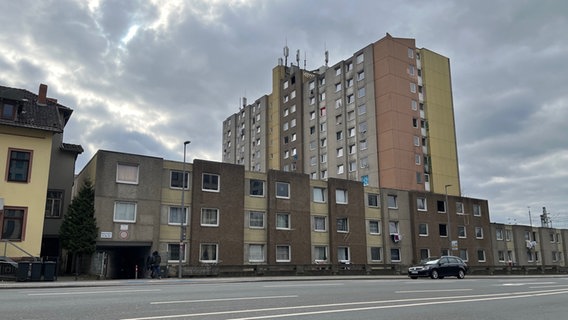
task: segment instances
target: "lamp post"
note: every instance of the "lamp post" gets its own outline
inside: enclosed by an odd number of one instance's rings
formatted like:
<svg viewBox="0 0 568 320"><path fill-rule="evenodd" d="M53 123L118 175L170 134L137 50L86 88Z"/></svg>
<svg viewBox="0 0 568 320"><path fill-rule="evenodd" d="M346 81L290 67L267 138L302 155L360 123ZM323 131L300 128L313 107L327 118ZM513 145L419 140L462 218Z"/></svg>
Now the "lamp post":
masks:
<svg viewBox="0 0 568 320"><path fill-rule="evenodd" d="M452 247L452 239L451 235L450 218L449 208L448 197L448 187L449 187L453 186L449 184L444 186L445 190L445 199L447 218L447 231L449 242L449 255L451 255Z"/></svg>
<svg viewBox="0 0 568 320"><path fill-rule="evenodd" d="M184 218L186 221L186 226L188 223L188 219L186 219L186 212L184 206L184 200L186 185L186 149L188 144L190 144L190 140L184 142L183 155L182 183L182 187L181 202L180 227L180 235L179 254L178 277L182 279L182 259L184 250L183 246L184 240Z"/></svg>

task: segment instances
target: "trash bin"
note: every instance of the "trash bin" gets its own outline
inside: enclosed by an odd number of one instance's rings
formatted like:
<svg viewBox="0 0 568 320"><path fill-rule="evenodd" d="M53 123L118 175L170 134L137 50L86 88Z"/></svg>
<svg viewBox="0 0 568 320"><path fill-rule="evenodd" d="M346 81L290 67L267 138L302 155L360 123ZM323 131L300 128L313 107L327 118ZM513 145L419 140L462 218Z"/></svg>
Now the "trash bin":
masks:
<svg viewBox="0 0 568 320"><path fill-rule="evenodd" d="M31 263L30 281L39 281L41 280L42 268L42 262L38 261L35 261Z"/></svg>
<svg viewBox="0 0 568 320"><path fill-rule="evenodd" d="M56 276L56 262L48 261L47 261L43 263L43 280L46 281L54 281Z"/></svg>
<svg viewBox="0 0 568 320"><path fill-rule="evenodd" d="M17 281L27 281L28 279L28 275L30 268L30 263L26 261L24 262L18 262L18 266L16 278Z"/></svg>

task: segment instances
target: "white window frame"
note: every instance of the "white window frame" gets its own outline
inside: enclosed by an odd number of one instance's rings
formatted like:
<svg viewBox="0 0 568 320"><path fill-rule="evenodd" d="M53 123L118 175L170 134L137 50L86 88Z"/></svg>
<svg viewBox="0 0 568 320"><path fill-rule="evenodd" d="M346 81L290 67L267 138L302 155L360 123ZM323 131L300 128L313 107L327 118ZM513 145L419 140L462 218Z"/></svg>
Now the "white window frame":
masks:
<svg viewBox="0 0 568 320"><path fill-rule="evenodd" d="M286 182L278 182L278 180L275 184L276 188L276 198L285 199L290 199L290 184ZM282 194L281 191L285 191L285 194Z"/></svg>
<svg viewBox="0 0 568 320"><path fill-rule="evenodd" d="M117 163L116 172L116 183L131 184L138 184L139 182L139 165L135 164ZM133 175L131 174L135 174L135 178L129 178L128 176Z"/></svg>
<svg viewBox="0 0 568 320"><path fill-rule="evenodd" d="M202 173L202 191L209 192L220 192L220 175L211 173ZM213 182L210 181L206 186L206 176L213 178L213 177L217 177L217 179L216 188L211 188L210 189L209 184L213 185Z"/></svg>
<svg viewBox="0 0 568 320"><path fill-rule="evenodd" d="M176 170L170 170L170 188L173 189L181 190L182 188L183 187L174 186L172 185L174 172L175 174L179 174L183 177L182 178L181 184L184 184L183 178L185 181L184 190L188 190L189 188L189 171L185 171L185 179L184 177L184 171Z"/></svg>
<svg viewBox="0 0 568 320"><path fill-rule="evenodd" d="M426 223L420 223L418 229L418 235L424 237L429 235L429 231L428 224ZM421 226L425 226L425 233L422 232L421 227Z"/></svg>
<svg viewBox="0 0 568 320"><path fill-rule="evenodd" d="M216 243L201 243L200 246L199 251L200 249L199 256L199 262L204 263L218 263L219 259L219 254L218 249L219 251L219 245ZM214 259L204 259L204 251L205 247L210 247L214 248L214 255L215 255Z"/></svg>
<svg viewBox="0 0 568 320"><path fill-rule="evenodd" d="M312 217L313 231L316 232L327 232L327 217L325 216L316 215ZM321 223L323 223L323 228L320 227Z"/></svg>
<svg viewBox="0 0 568 320"><path fill-rule="evenodd" d="M336 198L336 203L339 204L348 204L348 191L344 189L337 189L335 190Z"/></svg>
<svg viewBox="0 0 568 320"><path fill-rule="evenodd" d="M368 221L368 226L369 234L374 235L380 235L381 233L381 227L380 220L374 220L374 219ZM372 226L376 226L376 231L373 230Z"/></svg>
<svg viewBox="0 0 568 320"><path fill-rule="evenodd" d="M265 193L265 182L264 180L254 179L250 179L249 182L249 196L256 197L264 197ZM253 188L253 183L257 183L260 182L262 187L262 193L260 194L254 194L252 193L253 189L256 190L258 190L258 188Z"/></svg>
<svg viewBox="0 0 568 320"><path fill-rule="evenodd" d="M137 203L132 201L115 201L114 206L113 222L134 223L136 222L137 214ZM121 219L117 218L117 205L122 205L120 204L129 205L133 205L133 215L132 219ZM128 214L130 213L125 213Z"/></svg>
<svg viewBox="0 0 568 320"><path fill-rule="evenodd" d="M466 227L462 225L459 225L457 226L458 230L458 238L467 238L467 229ZM460 233L463 229L463 235Z"/></svg>
<svg viewBox="0 0 568 320"><path fill-rule="evenodd" d="M340 233L348 233L349 231L349 219L346 217L341 217L336 219L336 224L337 232ZM343 226L346 228L341 228L340 230L340 226L343 227ZM342 222L344 221L345 223ZM340 223L341 221L341 225Z"/></svg>
<svg viewBox="0 0 568 320"><path fill-rule="evenodd" d="M264 229L265 227L265 218L266 214L264 211L260 211L250 210L248 216L248 224L250 229ZM253 215L260 215L262 226L252 225L252 221L257 221L260 219L253 219Z"/></svg>
<svg viewBox="0 0 568 320"><path fill-rule="evenodd" d="M256 263L260 263L265 262L266 258L264 257L266 256L265 249L265 245L263 244L249 244L248 247L248 262ZM255 250L253 251L252 248L259 248ZM260 256L255 254L260 253Z"/></svg>
<svg viewBox="0 0 568 320"><path fill-rule="evenodd" d="M180 206L169 206L168 209L168 225L175 225L180 226L182 222L178 222L177 219L172 219L173 214L172 210L177 211L176 214L179 215L179 211L182 211ZM184 215L183 220L183 225L187 226L188 218L188 207L184 207L183 210Z"/></svg>
<svg viewBox="0 0 568 320"><path fill-rule="evenodd" d="M200 223L201 226L212 227L218 227L219 225L220 216L219 213L219 209L217 208L201 208ZM212 224L210 221L207 221L208 217L204 217L205 213L206 215L208 213L215 213L215 220Z"/></svg>
<svg viewBox="0 0 568 320"><path fill-rule="evenodd" d="M427 199L424 197L417 197L417 210L420 211L427 211Z"/></svg>
<svg viewBox="0 0 568 320"><path fill-rule="evenodd" d="M476 239L483 239L484 237L483 232L483 228L481 227L475 227L475 231Z"/></svg>
<svg viewBox="0 0 568 320"><path fill-rule="evenodd" d="M327 192L326 188L318 187L313 187L312 192L313 203L314 202L321 203L325 203L327 202L326 199Z"/></svg>
<svg viewBox="0 0 568 320"><path fill-rule="evenodd" d="M168 243L167 245L168 259L168 263L180 262L179 261L179 251L180 243L178 242L176 243ZM182 262L186 262L187 252L187 246L185 245L183 246L182 255ZM175 252L178 256L176 259L172 259L171 254L171 252Z"/></svg>
<svg viewBox="0 0 568 320"><path fill-rule="evenodd" d="M276 213L276 229L279 230L290 230L291 228L291 216L289 213L279 212L280 213ZM287 225L285 226L280 225L280 221L281 221L280 217L284 217Z"/></svg>
<svg viewBox="0 0 568 320"><path fill-rule="evenodd" d="M276 262L290 262L291 260L291 246L289 245L277 245L276 248ZM285 253L285 256L282 256L283 253ZM281 251L284 250L286 251Z"/></svg>

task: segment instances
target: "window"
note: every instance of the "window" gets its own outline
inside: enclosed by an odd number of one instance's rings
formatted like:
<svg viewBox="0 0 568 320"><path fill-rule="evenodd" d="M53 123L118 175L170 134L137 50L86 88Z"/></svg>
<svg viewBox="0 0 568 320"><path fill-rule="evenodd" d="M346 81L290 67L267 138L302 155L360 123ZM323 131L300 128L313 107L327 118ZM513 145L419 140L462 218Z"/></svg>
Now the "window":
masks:
<svg viewBox="0 0 568 320"><path fill-rule="evenodd" d="M365 78L365 74L364 71L361 71L357 73L357 81L360 81L364 79Z"/></svg>
<svg viewBox="0 0 568 320"><path fill-rule="evenodd" d="M336 189L335 194L336 192L336 203L339 204L347 204L348 202L348 194L347 190L340 189Z"/></svg>
<svg viewBox="0 0 568 320"><path fill-rule="evenodd" d="M188 189L189 179L189 172L185 171L185 176L183 171L177 171L173 170L171 171L170 172L170 188L181 189L183 184L183 189Z"/></svg>
<svg viewBox="0 0 568 320"><path fill-rule="evenodd" d="M485 252L484 250L477 250L477 255L479 263L480 262L484 262L486 261Z"/></svg>
<svg viewBox="0 0 568 320"><path fill-rule="evenodd" d="M369 220L369 233L372 234L380 234L380 221L376 220Z"/></svg>
<svg viewBox="0 0 568 320"><path fill-rule="evenodd" d="M445 224L439 224L439 233L440 237L447 237L448 235L447 225Z"/></svg>
<svg viewBox="0 0 568 320"><path fill-rule="evenodd" d="M336 221L337 228L337 232L349 232L348 220L349 219L345 217L343 218L337 218Z"/></svg>
<svg viewBox="0 0 568 320"><path fill-rule="evenodd" d="M389 221L389 234L391 235L395 234L399 234L399 222L397 221Z"/></svg>
<svg viewBox="0 0 568 320"><path fill-rule="evenodd" d="M511 230L507 230L505 231L506 241L511 241L512 237L512 232Z"/></svg>
<svg viewBox="0 0 568 320"><path fill-rule="evenodd" d="M481 227L475 227L476 238L478 239L482 239L483 237L483 228Z"/></svg>
<svg viewBox="0 0 568 320"><path fill-rule="evenodd" d="M462 202L456 202L456 214L464 214L464 207Z"/></svg>
<svg viewBox="0 0 568 320"><path fill-rule="evenodd" d="M426 198L422 197L418 197L417 200L417 210L422 211L427 211L427 205Z"/></svg>
<svg viewBox="0 0 568 320"><path fill-rule="evenodd" d="M220 184L219 179L220 181L220 176L216 174L203 173L202 178L202 190L205 191L219 192L220 190Z"/></svg>
<svg viewBox="0 0 568 320"><path fill-rule="evenodd" d="M343 174L344 172L344 166L345 165L341 164L337 166L337 172L338 176L339 174Z"/></svg>
<svg viewBox="0 0 568 320"><path fill-rule="evenodd" d="M335 85L335 91L337 92L341 90L341 82L337 83Z"/></svg>
<svg viewBox="0 0 568 320"><path fill-rule="evenodd" d="M320 178L323 179L327 179L327 170L322 170L320 173Z"/></svg>
<svg viewBox="0 0 568 320"><path fill-rule="evenodd" d="M379 196L380 195L376 194L369 193L367 196L367 203L369 207L379 207Z"/></svg>
<svg viewBox="0 0 568 320"><path fill-rule="evenodd" d="M414 56L414 50L412 48L408 48L408 58L413 58Z"/></svg>
<svg viewBox="0 0 568 320"><path fill-rule="evenodd" d="M252 228L256 228L260 229L264 228L264 212L256 211L250 211L249 214L249 227Z"/></svg>
<svg viewBox="0 0 568 320"><path fill-rule="evenodd" d="M341 67L337 67L335 70L335 74L338 75L342 74L341 73Z"/></svg>
<svg viewBox="0 0 568 320"><path fill-rule="evenodd" d="M310 120L314 120L315 118L315 111L311 111L309 114L309 118Z"/></svg>
<svg viewBox="0 0 568 320"><path fill-rule="evenodd" d="M353 127L349 128L348 129L348 136L350 137L354 137L355 135L355 128Z"/></svg>
<svg viewBox="0 0 568 320"><path fill-rule="evenodd" d="M263 197L264 195L264 184L265 182L261 180L251 179L249 183L250 188L249 193L252 196L256 196Z"/></svg>
<svg viewBox="0 0 568 320"><path fill-rule="evenodd" d="M498 252L498 261L500 262L504 262L505 260L505 255L504 251L500 250Z"/></svg>
<svg viewBox="0 0 568 320"><path fill-rule="evenodd" d="M350 161L348 165L349 165L349 172L353 172L356 171L357 168L356 161Z"/></svg>
<svg viewBox="0 0 568 320"><path fill-rule="evenodd" d="M3 119L9 120L13 120L15 119L16 109L13 104L3 103L5 104L0 104L0 111L1 109L0 118Z"/></svg>
<svg viewBox="0 0 568 320"><path fill-rule="evenodd" d="M315 88L315 81L311 81L310 83L309 81L309 89L311 90Z"/></svg>
<svg viewBox="0 0 568 320"><path fill-rule="evenodd" d="M362 115L366 113L367 112L366 109L366 105L364 104L359 106L358 107L358 115Z"/></svg>
<svg viewBox="0 0 568 320"><path fill-rule="evenodd" d="M180 244L178 243L169 243L167 244L168 256L168 262L179 262L180 254ZM186 254L185 250L182 250L181 254L182 262L186 261ZM184 247L181 248L185 248L185 245Z"/></svg>
<svg viewBox="0 0 568 320"><path fill-rule="evenodd" d="M401 260L400 249L396 248L391 248L391 262L400 262Z"/></svg>
<svg viewBox="0 0 568 320"><path fill-rule="evenodd" d="M325 246L314 246L314 260L317 262L323 262L327 260L327 247Z"/></svg>
<svg viewBox="0 0 568 320"><path fill-rule="evenodd" d="M45 212L45 218L61 218L61 213L63 198L63 192L54 190L48 190L47 194Z"/></svg>
<svg viewBox="0 0 568 320"><path fill-rule="evenodd" d="M353 70L353 63L351 62L347 62L346 67L346 71L350 71Z"/></svg>
<svg viewBox="0 0 568 320"><path fill-rule="evenodd" d="M325 147L327 146L327 142L326 138L324 138L320 140L320 145L321 147Z"/></svg>
<svg viewBox="0 0 568 320"><path fill-rule="evenodd" d="M458 226L458 237L461 238L465 238L467 237L466 233L466 229L465 226Z"/></svg>
<svg viewBox="0 0 568 320"><path fill-rule="evenodd" d="M283 112L283 117L285 117L289 115L289 109L287 108L285 108Z"/></svg>
<svg viewBox="0 0 568 320"><path fill-rule="evenodd" d="M416 93L416 89L417 87L415 83L410 83L410 92L412 93Z"/></svg>
<svg viewBox="0 0 568 320"><path fill-rule="evenodd" d="M264 252L264 245L262 244L249 244L248 247L248 261L251 262L263 262L265 261Z"/></svg>
<svg viewBox="0 0 568 320"><path fill-rule="evenodd" d="M338 259L338 263L349 263L350 260L349 247L343 246L339 246L338 249L338 256L337 254Z"/></svg>
<svg viewBox="0 0 568 320"><path fill-rule="evenodd" d="M207 263L217 263L218 261L218 246L217 244L207 243L202 243L200 246L200 262Z"/></svg>
<svg viewBox="0 0 568 320"><path fill-rule="evenodd" d="M364 140L360 140L359 143L359 150L366 150L368 147L367 141L365 138Z"/></svg>
<svg viewBox="0 0 568 320"><path fill-rule="evenodd" d="M327 93L323 92L321 93L320 94L320 101L324 101L326 98L326 94Z"/></svg>
<svg viewBox="0 0 568 320"><path fill-rule="evenodd" d="M421 163L421 155L419 154L415 154L415 163L416 165L420 165Z"/></svg>
<svg viewBox="0 0 568 320"><path fill-rule="evenodd" d="M355 111L349 111L347 114L347 120L350 121L351 121L355 119Z"/></svg>
<svg viewBox="0 0 568 320"><path fill-rule="evenodd" d="M138 175L139 167L138 165L118 164L117 165L116 182L119 183L137 184L138 182Z"/></svg>
<svg viewBox="0 0 568 320"><path fill-rule="evenodd" d="M398 208L397 203L397 196L395 195L388 195L387 198L388 208L395 209L397 209Z"/></svg>
<svg viewBox="0 0 568 320"><path fill-rule="evenodd" d="M420 223L419 226L419 236L428 236L428 225L425 223Z"/></svg>
<svg viewBox="0 0 568 320"><path fill-rule="evenodd" d="M366 94L366 88L364 87L360 88L359 88L357 93L358 98L361 98L365 96Z"/></svg>
<svg viewBox="0 0 568 320"><path fill-rule="evenodd" d="M459 257L463 260L467 262L468 260L468 254L466 249L460 249L459 252Z"/></svg>
<svg viewBox="0 0 568 320"><path fill-rule="evenodd" d="M290 123L290 127L293 128L296 126L296 119L291 119Z"/></svg>
<svg viewBox="0 0 568 320"><path fill-rule="evenodd" d="M327 128L327 124L324 122L325 123L321 123L320 126L320 132L325 132Z"/></svg>
<svg viewBox="0 0 568 320"><path fill-rule="evenodd" d="M314 216L313 219L313 229L314 231L325 232L327 229L326 224L326 217L324 216Z"/></svg>
<svg viewBox="0 0 568 320"><path fill-rule="evenodd" d="M413 138L413 142L414 146L420 146L420 138L418 136L414 136Z"/></svg>
<svg viewBox="0 0 568 320"><path fill-rule="evenodd" d="M356 148L355 144L351 144L353 145L349 145L349 154L355 154L356 152Z"/></svg>
<svg viewBox="0 0 568 320"><path fill-rule="evenodd" d="M277 213L276 216L276 229L280 229L289 230L290 228L290 215L287 213Z"/></svg>
<svg viewBox="0 0 568 320"><path fill-rule="evenodd" d="M287 122L286 121L283 125L283 131L287 131L289 128L289 123Z"/></svg>
<svg viewBox="0 0 568 320"><path fill-rule="evenodd" d="M473 215L476 216L481 216L481 206L478 204L474 204L473 207Z"/></svg>
<svg viewBox="0 0 568 320"><path fill-rule="evenodd" d="M289 86L289 82L287 81L285 81L283 85L283 89L287 89Z"/></svg>
<svg viewBox="0 0 568 320"><path fill-rule="evenodd" d="M219 209L213 208L202 208L201 211L201 226L219 226Z"/></svg>
<svg viewBox="0 0 568 320"><path fill-rule="evenodd" d="M370 250L371 261L380 261L382 260L381 253L381 248L379 247L371 247Z"/></svg>
<svg viewBox="0 0 568 320"><path fill-rule="evenodd" d="M326 202L326 190L325 188L315 187L312 189L313 195L313 201L322 203Z"/></svg>
<svg viewBox="0 0 568 320"><path fill-rule="evenodd" d="M311 166L315 166L317 164L317 160L316 156L311 156L310 159L310 164Z"/></svg>
<svg viewBox="0 0 568 320"><path fill-rule="evenodd" d="M411 108L413 111L417 111L417 107L418 105L416 100L412 100L411 103Z"/></svg>
<svg viewBox="0 0 568 320"><path fill-rule="evenodd" d="M322 154L320 157L321 164L322 163L326 163L327 161L327 154Z"/></svg>
<svg viewBox="0 0 568 320"><path fill-rule="evenodd" d="M288 245L277 245L276 248L276 262L291 262L290 246Z"/></svg>
<svg viewBox="0 0 568 320"><path fill-rule="evenodd" d="M355 95L351 94L347 96L347 103L349 104L354 103L355 99L354 101L354 96Z"/></svg>
<svg viewBox="0 0 568 320"><path fill-rule="evenodd" d="M360 54L356 57L356 63L358 64L363 62L364 60L364 54L362 53Z"/></svg>
<svg viewBox="0 0 568 320"><path fill-rule="evenodd" d="M28 182L30 174L32 153L31 151L13 150L9 149L9 156L8 181L15 182Z"/></svg>
<svg viewBox="0 0 568 320"><path fill-rule="evenodd" d="M181 207L177 207L173 206L175 207L169 207L168 218L168 224L171 225L179 225L183 222L183 225L187 225L188 213L188 209L186 206L183 211Z"/></svg>
<svg viewBox="0 0 568 320"><path fill-rule="evenodd" d="M503 240L504 238L504 230L500 228L496 229L496 239L499 240Z"/></svg>
<svg viewBox="0 0 568 320"><path fill-rule="evenodd" d="M342 131L338 131L337 133L336 131L336 140L342 140L343 138L343 133Z"/></svg>
<svg viewBox="0 0 568 320"><path fill-rule="evenodd" d="M290 197L290 187L289 183L281 182L276 182L276 198L280 198L289 199Z"/></svg>
<svg viewBox="0 0 568 320"><path fill-rule="evenodd" d="M285 150L284 153L284 157L283 155L284 159L288 159L289 157L289 150Z"/></svg>
<svg viewBox="0 0 568 320"><path fill-rule="evenodd" d="M346 83L346 87L348 88L352 87L354 82L353 78L351 78L347 80Z"/></svg>
<svg viewBox="0 0 568 320"><path fill-rule="evenodd" d="M446 205L445 201L439 200L437 200L437 211L440 212L446 212Z"/></svg>
<svg viewBox="0 0 568 320"><path fill-rule="evenodd" d="M137 204L134 202L130 202L116 201L114 208L114 213L113 222L129 222L133 223L136 222L136 218Z"/></svg>
<svg viewBox="0 0 568 320"><path fill-rule="evenodd" d="M430 257L430 253L429 249L420 249L420 256L421 260L424 260L429 258Z"/></svg>
<svg viewBox="0 0 568 320"><path fill-rule="evenodd" d="M2 230L1 239L6 240L19 241L23 241L23 235L26 213L26 209L22 208L16 208L4 207L4 213L0 222L2 226Z"/></svg>

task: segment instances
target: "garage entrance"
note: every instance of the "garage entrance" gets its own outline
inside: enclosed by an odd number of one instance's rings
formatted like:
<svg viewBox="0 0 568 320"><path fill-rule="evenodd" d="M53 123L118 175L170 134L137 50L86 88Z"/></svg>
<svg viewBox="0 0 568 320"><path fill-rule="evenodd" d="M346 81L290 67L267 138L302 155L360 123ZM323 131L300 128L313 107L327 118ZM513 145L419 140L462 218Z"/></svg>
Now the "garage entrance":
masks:
<svg viewBox="0 0 568 320"><path fill-rule="evenodd" d="M144 278L146 273L146 259L151 253L151 243L146 243L130 244L130 243L126 246L122 245L113 245L97 246L97 252L99 256L103 257L100 261L102 268L101 273L108 279L127 279Z"/></svg>

